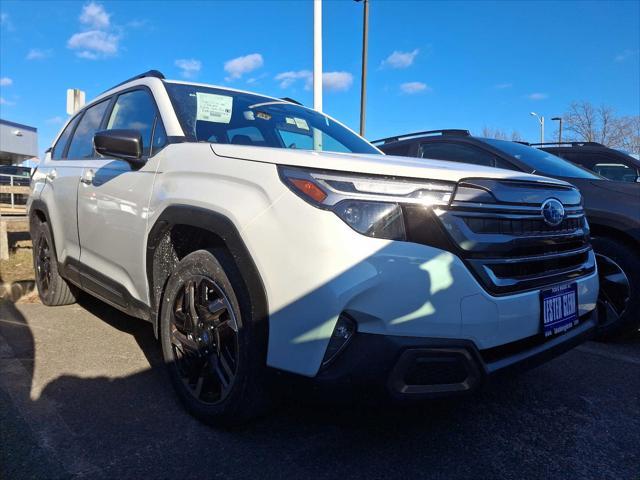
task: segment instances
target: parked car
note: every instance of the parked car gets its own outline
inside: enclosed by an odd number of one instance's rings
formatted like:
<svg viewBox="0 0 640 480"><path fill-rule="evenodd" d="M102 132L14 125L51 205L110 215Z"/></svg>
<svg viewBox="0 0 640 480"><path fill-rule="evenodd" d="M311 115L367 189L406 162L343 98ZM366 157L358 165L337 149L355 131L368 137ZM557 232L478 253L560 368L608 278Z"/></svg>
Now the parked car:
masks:
<svg viewBox="0 0 640 480"><path fill-rule="evenodd" d="M346 382L374 387L398 399L415 399L470 391L496 372L533 365L571 348L591 335L597 323L598 278L579 191L564 181L478 166L389 157L334 119L288 100L213 86L168 80L154 70L108 90L78 112L63 128L34 175L29 207L38 293L45 305L69 304L81 289L132 315L152 322L174 387L189 411L202 420L218 424L241 423L262 411L268 398L266 368L289 372L331 384ZM557 223L564 211L571 219L571 225ZM553 256L540 255L553 247Z"/></svg>
<svg viewBox="0 0 640 480"><path fill-rule="evenodd" d="M585 208L591 231L592 243L597 255L600 275L600 325L597 334L603 339L623 335L637 329L640 324L640 185L626 182L611 181L544 151L517 142L475 137L466 130L436 130L382 139L374 142L384 153L431 159L439 159L451 162L473 164L539 174L567 181L578 187L583 195ZM568 215L562 224L569 226L573 220ZM550 247L548 251L553 252L554 248Z"/></svg>
<svg viewBox="0 0 640 480"><path fill-rule="evenodd" d="M610 148L596 142L563 142L561 143L535 143L530 145L548 152L588 169L606 178L617 181L633 182L640 183L640 160L622 151Z"/></svg>

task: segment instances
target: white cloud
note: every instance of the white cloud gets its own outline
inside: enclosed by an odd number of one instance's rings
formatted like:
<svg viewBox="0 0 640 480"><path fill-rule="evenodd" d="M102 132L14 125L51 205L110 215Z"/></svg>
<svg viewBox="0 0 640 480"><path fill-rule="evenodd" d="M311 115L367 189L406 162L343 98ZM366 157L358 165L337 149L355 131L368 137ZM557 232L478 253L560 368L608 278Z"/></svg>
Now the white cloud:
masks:
<svg viewBox="0 0 640 480"><path fill-rule="evenodd" d="M418 55L420 49L415 49L410 52L395 51L384 60L381 64L382 67L387 67L397 69L406 68L412 65L416 56Z"/></svg>
<svg viewBox="0 0 640 480"><path fill-rule="evenodd" d="M622 52L618 54L614 57L614 61L618 63L624 62L629 59L634 57L638 54L639 50L635 50L627 49Z"/></svg>
<svg viewBox="0 0 640 480"><path fill-rule="evenodd" d="M7 77L4 77L0 78L0 86L7 87L5 86L9 86L13 84L13 80L11 78Z"/></svg>
<svg viewBox="0 0 640 480"><path fill-rule="evenodd" d="M74 34L67 42L67 47L76 51L76 55L81 58L92 59L96 59L115 55L118 51L119 36L98 30L91 30L89 31Z"/></svg>
<svg viewBox="0 0 640 480"><path fill-rule="evenodd" d="M202 66L202 62L198 60L194 59L179 59L175 61L175 65L182 70L181 73L183 77L187 78L191 78L198 74Z"/></svg>
<svg viewBox="0 0 640 480"><path fill-rule="evenodd" d="M0 97L0 105L4 105L9 106L15 105L15 103L7 100L2 97Z"/></svg>
<svg viewBox="0 0 640 480"><path fill-rule="evenodd" d="M401 91L406 94L414 94L422 92L428 92L432 90L426 83L420 82L414 81L416 82L407 82L400 85Z"/></svg>
<svg viewBox="0 0 640 480"><path fill-rule="evenodd" d="M351 73L342 71L338 71L334 72L329 72L323 73L323 89L330 91L344 91L348 90L351 86L353 82L353 76Z"/></svg>
<svg viewBox="0 0 640 480"><path fill-rule="evenodd" d="M291 71L283 72L275 76L275 80L280 82L280 87L284 89L289 87L294 84L297 80L301 79L305 81L305 89L309 89L312 82L312 72L308 70L302 70L298 71Z"/></svg>
<svg viewBox="0 0 640 480"><path fill-rule="evenodd" d="M107 13L102 5L94 2L89 3L84 5L79 19L82 24L86 25L90 28L97 29L107 29L110 25L110 14Z"/></svg>
<svg viewBox="0 0 640 480"><path fill-rule="evenodd" d="M43 50L39 49L35 48L37 49L30 49L25 58L28 60L39 60L47 58L51 56L52 54L52 50Z"/></svg>
<svg viewBox="0 0 640 480"><path fill-rule="evenodd" d="M334 72L323 72L323 89L329 91L345 91L349 89L353 82L353 76L350 72L336 71ZM313 73L308 70L300 70L298 71L287 71L276 75L275 80L280 82L280 87L285 89L291 86L299 80L304 81L304 90L310 90L313 86Z"/></svg>
<svg viewBox="0 0 640 480"><path fill-rule="evenodd" d="M536 101L539 100L543 100L548 98L548 94L539 92L535 92L528 95L527 96L528 99Z"/></svg>
<svg viewBox="0 0 640 480"><path fill-rule="evenodd" d="M513 87L513 84L511 83L499 83L501 84L497 84L493 87L496 89L507 89Z"/></svg>
<svg viewBox="0 0 640 480"><path fill-rule="evenodd" d="M120 35L112 32L110 21L110 14L106 12L102 5L92 1L83 5L79 20L85 30L72 35L67 42L67 47L76 51L76 57L94 60L117 55L119 47Z"/></svg>
<svg viewBox="0 0 640 480"><path fill-rule="evenodd" d="M224 71L230 75L225 80L229 81L240 78L243 75L263 66L264 63L262 55L258 53L255 53L244 56L238 57L224 63Z"/></svg>

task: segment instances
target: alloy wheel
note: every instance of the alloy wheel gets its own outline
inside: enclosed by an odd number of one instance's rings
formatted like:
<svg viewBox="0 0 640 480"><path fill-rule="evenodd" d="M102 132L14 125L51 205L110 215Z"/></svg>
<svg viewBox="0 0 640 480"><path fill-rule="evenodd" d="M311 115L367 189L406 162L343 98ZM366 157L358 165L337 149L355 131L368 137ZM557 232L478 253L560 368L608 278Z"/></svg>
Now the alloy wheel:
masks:
<svg viewBox="0 0 640 480"><path fill-rule="evenodd" d="M229 393L236 377L239 357L238 324L232 307L227 297L218 285L209 278L202 276L192 276L185 280L174 302L170 322L170 338L177 370L189 393L199 401L208 404L220 403Z"/></svg>
<svg viewBox="0 0 640 480"><path fill-rule="evenodd" d="M49 290L51 283L51 259L50 248L46 238L43 234L38 242L36 266L38 282L38 286L42 289L42 293L46 294Z"/></svg>
<svg viewBox="0 0 640 480"><path fill-rule="evenodd" d="M600 291L598 299L599 317L601 325L609 325L614 323L620 319L625 312L630 298L630 283L623 269L613 260L605 255L597 254L596 256L599 274L600 287Z"/></svg>

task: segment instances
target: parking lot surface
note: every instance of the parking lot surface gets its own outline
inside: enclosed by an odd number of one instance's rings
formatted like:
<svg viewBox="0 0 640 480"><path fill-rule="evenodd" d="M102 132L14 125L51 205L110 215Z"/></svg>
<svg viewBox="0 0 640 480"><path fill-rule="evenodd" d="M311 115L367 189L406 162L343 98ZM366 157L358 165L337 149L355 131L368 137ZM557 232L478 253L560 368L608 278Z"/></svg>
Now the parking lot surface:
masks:
<svg viewBox="0 0 640 480"><path fill-rule="evenodd" d="M36 304L0 303L0 478L232 478L477 478L640 479L640 334L628 341L615 344L588 343L547 364L517 376L492 382L474 396L423 404L410 408L321 403L292 391L270 416L242 429L224 432L201 424L186 414L174 395L162 366L160 351L149 324L124 315L99 302L83 296L79 305L51 308Z"/></svg>

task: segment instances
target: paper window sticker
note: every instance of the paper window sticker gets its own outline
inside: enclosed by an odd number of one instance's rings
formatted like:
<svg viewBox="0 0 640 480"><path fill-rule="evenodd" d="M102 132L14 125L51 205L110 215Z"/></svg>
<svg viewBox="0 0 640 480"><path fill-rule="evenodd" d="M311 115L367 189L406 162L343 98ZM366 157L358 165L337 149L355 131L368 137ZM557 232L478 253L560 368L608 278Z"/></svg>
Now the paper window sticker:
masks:
<svg viewBox="0 0 640 480"><path fill-rule="evenodd" d="M287 124L290 124L295 125L295 121L294 119L290 117L286 117L285 120Z"/></svg>
<svg viewBox="0 0 640 480"><path fill-rule="evenodd" d="M258 111L255 115L257 119L258 118L264 120L270 120L272 116L267 113Z"/></svg>
<svg viewBox="0 0 640 480"><path fill-rule="evenodd" d="M247 120L252 121L255 119L254 114L252 111L245 111L244 113L243 111L244 118Z"/></svg>
<svg viewBox="0 0 640 480"><path fill-rule="evenodd" d="M196 120L229 124L230 122L232 114L233 97L224 95L213 94L201 92L196 92L197 108Z"/></svg>
<svg viewBox="0 0 640 480"><path fill-rule="evenodd" d="M298 128L300 129L309 130L309 127L306 121L306 120L299 118L294 118L295 123Z"/></svg>

